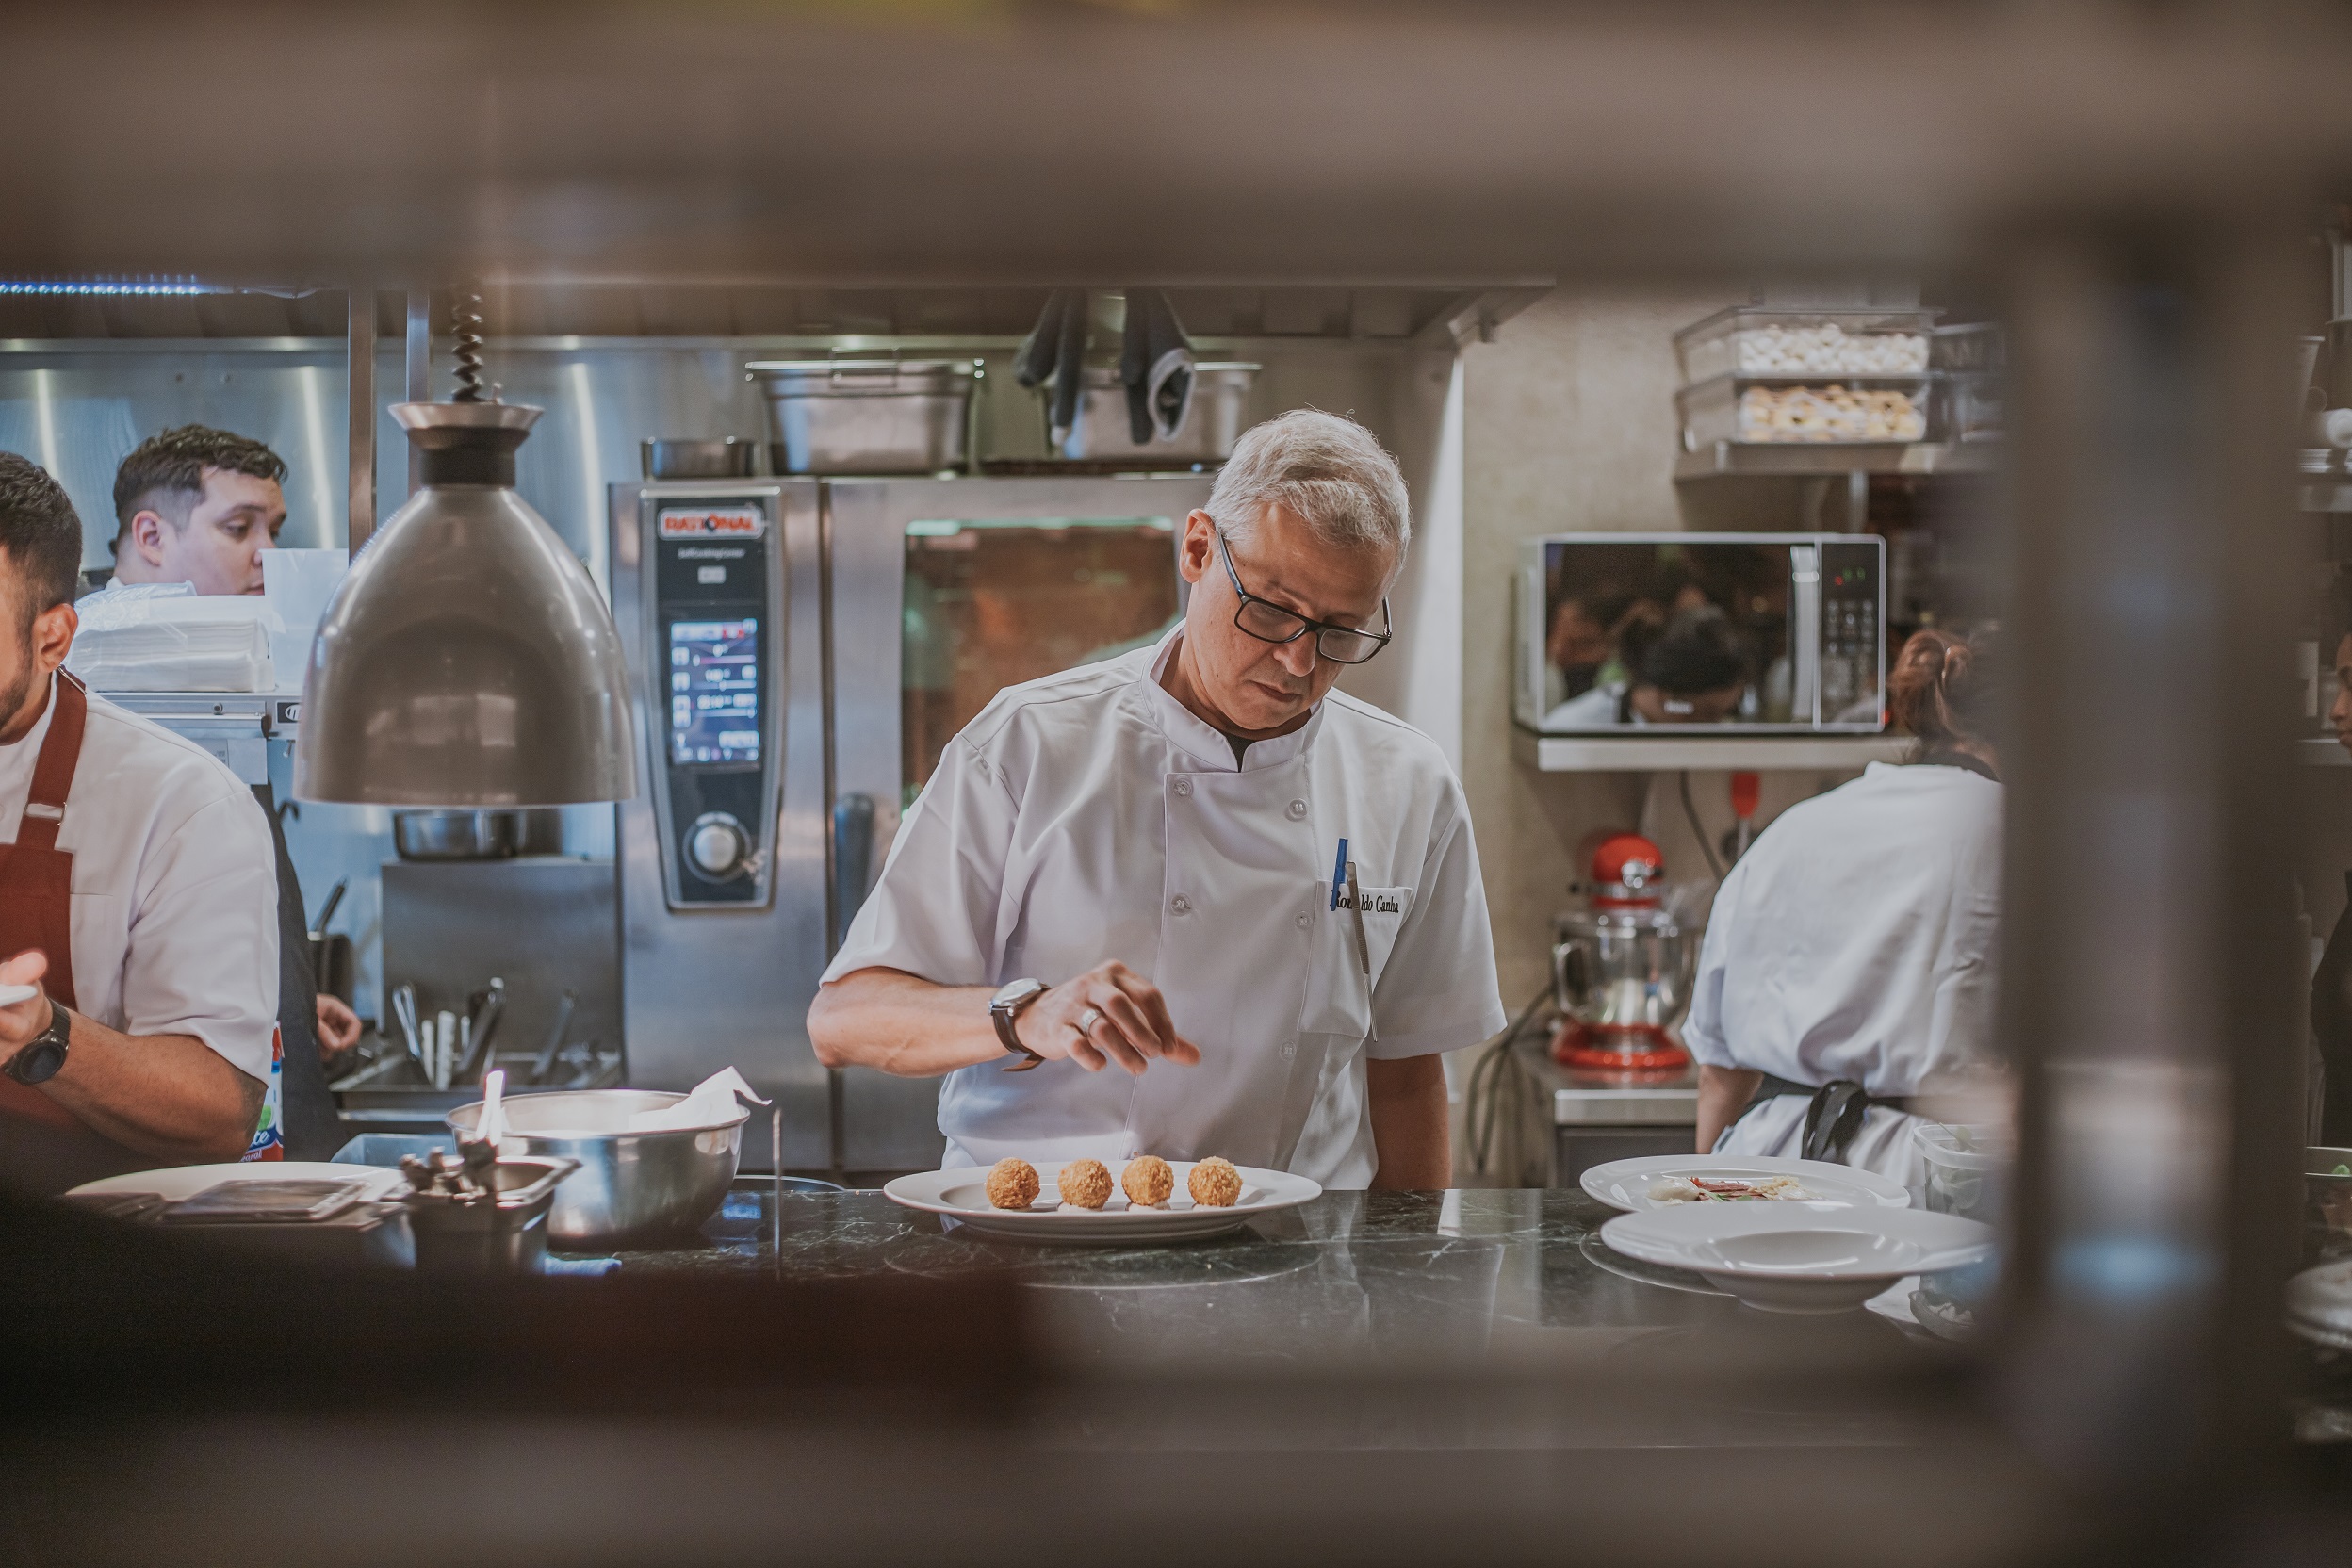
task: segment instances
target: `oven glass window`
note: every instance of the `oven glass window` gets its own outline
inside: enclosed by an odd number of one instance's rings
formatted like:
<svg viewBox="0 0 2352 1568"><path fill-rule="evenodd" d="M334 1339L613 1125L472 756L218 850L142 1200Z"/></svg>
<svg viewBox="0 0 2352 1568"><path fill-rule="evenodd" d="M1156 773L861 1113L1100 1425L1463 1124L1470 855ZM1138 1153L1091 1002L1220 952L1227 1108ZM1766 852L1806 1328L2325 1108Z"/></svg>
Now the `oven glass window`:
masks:
<svg viewBox="0 0 2352 1568"><path fill-rule="evenodd" d="M760 760L759 621L755 616L736 619L672 622L670 628L672 760L677 763L757 763Z"/></svg>
<svg viewBox="0 0 2352 1568"><path fill-rule="evenodd" d="M1004 687L1119 655L1154 641L1175 622L1179 607L1174 523L1163 517L912 521L906 528L902 664L904 801L909 805L933 772L945 743Z"/></svg>

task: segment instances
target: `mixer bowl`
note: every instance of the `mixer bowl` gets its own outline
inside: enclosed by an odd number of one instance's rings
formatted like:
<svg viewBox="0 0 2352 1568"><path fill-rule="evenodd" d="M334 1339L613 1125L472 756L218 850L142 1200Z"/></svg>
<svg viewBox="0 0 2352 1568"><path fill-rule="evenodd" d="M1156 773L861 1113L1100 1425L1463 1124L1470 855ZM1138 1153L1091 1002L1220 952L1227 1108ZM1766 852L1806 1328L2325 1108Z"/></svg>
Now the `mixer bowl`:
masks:
<svg viewBox="0 0 2352 1568"><path fill-rule="evenodd" d="M499 1141L500 1154L579 1161L579 1168L556 1189L548 1221L548 1242L562 1250L593 1250L692 1234L716 1213L738 1168L742 1133L748 1112L707 1127L630 1132L629 1122L638 1113L664 1109L686 1099L681 1093L609 1089L509 1096L502 1102L507 1128ZM479 1101L448 1113L448 1125L471 1137L483 1107Z"/></svg>

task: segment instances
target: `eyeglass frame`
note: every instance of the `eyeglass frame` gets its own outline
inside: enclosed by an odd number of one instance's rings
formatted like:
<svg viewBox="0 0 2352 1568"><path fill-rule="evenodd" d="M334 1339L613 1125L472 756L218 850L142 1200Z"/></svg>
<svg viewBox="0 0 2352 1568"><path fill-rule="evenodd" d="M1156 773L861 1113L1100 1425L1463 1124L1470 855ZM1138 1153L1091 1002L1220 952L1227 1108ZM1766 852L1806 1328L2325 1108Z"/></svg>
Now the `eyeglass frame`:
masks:
<svg viewBox="0 0 2352 1568"><path fill-rule="evenodd" d="M1219 556L1239 599L1233 617L1233 625L1246 635L1272 645L1287 645L1312 630L1316 634L1315 656L1332 662L1351 666L1366 663L1393 641L1394 622L1387 596L1383 595L1380 603L1385 629L1376 633L1364 628L1341 626L1310 618L1275 602L1250 594L1244 586L1232 559L1223 528L1212 527ZM1241 616L1253 602L1298 622L1299 629L1284 639L1266 637L1241 624ZM1343 660L1331 655L1320 645L1324 632L1338 632L1356 637L1367 637L1375 640L1374 647L1360 660Z"/></svg>

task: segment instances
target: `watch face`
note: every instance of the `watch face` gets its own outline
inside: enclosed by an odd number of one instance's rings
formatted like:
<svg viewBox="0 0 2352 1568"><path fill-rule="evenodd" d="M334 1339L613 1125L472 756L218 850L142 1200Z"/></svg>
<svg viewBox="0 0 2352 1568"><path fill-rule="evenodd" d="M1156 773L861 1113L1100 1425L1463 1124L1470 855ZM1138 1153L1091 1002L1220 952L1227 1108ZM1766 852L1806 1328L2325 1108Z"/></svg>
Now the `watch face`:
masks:
<svg viewBox="0 0 2352 1568"><path fill-rule="evenodd" d="M66 1051L53 1041L37 1039L19 1051L7 1064L8 1074L19 1082L29 1085L42 1083L56 1074L62 1065Z"/></svg>
<svg viewBox="0 0 2352 1568"><path fill-rule="evenodd" d="M1021 978L1008 983L995 993L991 1001L991 1006L1002 1006L1017 1003L1047 988L1043 983L1034 978Z"/></svg>

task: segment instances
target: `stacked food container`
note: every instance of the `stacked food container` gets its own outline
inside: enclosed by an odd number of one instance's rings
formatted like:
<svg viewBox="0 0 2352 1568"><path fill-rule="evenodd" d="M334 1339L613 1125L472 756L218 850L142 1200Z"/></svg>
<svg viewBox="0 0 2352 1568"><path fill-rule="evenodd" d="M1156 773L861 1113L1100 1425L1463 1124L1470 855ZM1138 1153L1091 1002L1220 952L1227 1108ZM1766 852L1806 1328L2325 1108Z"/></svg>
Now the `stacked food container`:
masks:
<svg viewBox="0 0 2352 1568"><path fill-rule="evenodd" d="M1902 444L1927 439L1935 310L1856 308L1799 309L1751 305L1727 308L1678 333L1675 340L1684 384L1677 395L1685 449L1694 451L1714 444Z"/></svg>

